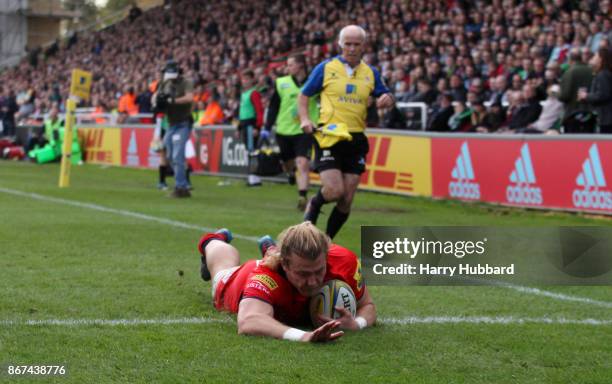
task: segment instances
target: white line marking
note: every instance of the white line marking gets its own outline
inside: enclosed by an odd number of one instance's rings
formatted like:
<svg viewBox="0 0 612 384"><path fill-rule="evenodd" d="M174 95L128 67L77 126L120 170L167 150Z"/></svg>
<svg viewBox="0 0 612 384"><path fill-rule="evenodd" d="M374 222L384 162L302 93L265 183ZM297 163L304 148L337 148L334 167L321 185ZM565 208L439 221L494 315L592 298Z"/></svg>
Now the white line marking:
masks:
<svg viewBox="0 0 612 384"><path fill-rule="evenodd" d="M0 325L5 326L91 326L129 326L152 325L196 324L229 323L233 321L229 318L222 319L210 318L202 318L197 318L156 319L54 319L32 320L6 320L0 321Z"/></svg>
<svg viewBox="0 0 612 384"><path fill-rule="evenodd" d="M112 213L128 217L135 218L181 228L197 230L201 232L211 232L217 229L190 224L168 219L162 218L125 210L110 208L99 205L52 197L5 188L0 187L0 191L9 194L21 197L28 197L37 200L49 202L94 210L107 213ZM608 302L576 296L567 295L539 289L504 283L501 283L496 286L515 290L523 293L541 296L563 301L578 302L608 308L612 308L612 302ZM240 239L248 241L257 242L257 237L232 233L234 237Z"/></svg>
<svg viewBox="0 0 612 384"><path fill-rule="evenodd" d="M592 325L599 326L612 325L612 320L602 319L593 319L589 318L585 319L549 318L548 317L534 318L526 318L509 316L509 317L500 316L496 317L478 316L473 317L455 316L434 316L432 317L415 317L393 318L382 318L378 321L386 325L400 325L423 324L504 324L519 325L528 324L575 325Z"/></svg>
<svg viewBox="0 0 612 384"><path fill-rule="evenodd" d="M514 325L534 324L553 325L574 325L607 326L612 325L612 319L594 319L590 318L582 319L552 318L547 317L529 318L506 316L491 317L485 316L436 316L418 317L411 316L402 318L384 317L377 320L380 324L392 326L402 326L420 324L491 324ZM190 318L180 318L172 319L168 318L154 319L55 319L33 320L0 320L0 326L6 327L11 326L65 326L69 327L94 326L127 326L172 325L231 324L236 322L230 318L211 318L194 317Z"/></svg>
<svg viewBox="0 0 612 384"><path fill-rule="evenodd" d="M100 205L90 203L86 203L65 199L46 196L38 194L19 191L0 187L0 191L9 194L21 197L28 197L37 200L49 202L94 210L102 212L116 214L127 217L135 218L181 228L197 230L201 232L212 232L217 229L190 224L168 219L148 215L130 211L105 207ZM258 238L253 236L248 236L232 233L234 238L255 242L257 242Z"/></svg>
<svg viewBox="0 0 612 384"><path fill-rule="evenodd" d="M612 302L601 301L589 298L582 297L570 295L554 292L538 289L539 288L521 286L508 283L497 283L496 285L501 287L515 290L519 292L541 296L564 301L574 302L578 302L607 308L612 308Z"/></svg>

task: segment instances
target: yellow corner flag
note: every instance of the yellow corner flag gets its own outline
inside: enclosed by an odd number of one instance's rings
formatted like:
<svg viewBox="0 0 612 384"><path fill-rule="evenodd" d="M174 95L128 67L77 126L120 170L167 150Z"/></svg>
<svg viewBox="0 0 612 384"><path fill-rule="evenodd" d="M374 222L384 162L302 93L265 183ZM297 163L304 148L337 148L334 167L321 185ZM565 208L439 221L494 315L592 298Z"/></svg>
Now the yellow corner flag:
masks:
<svg viewBox="0 0 612 384"><path fill-rule="evenodd" d="M92 74L93 73L78 69L73 69L71 77L70 95L76 96L80 99L85 100L89 100L92 78Z"/></svg>
<svg viewBox="0 0 612 384"><path fill-rule="evenodd" d="M61 168L59 182L59 187L68 187L70 184L70 172L72 151L73 133L73 128L75 117L76 103L76 99L88 100L90 96L90 92L92 79L92 73L78 69L73 69L71 79L70 96L66 102L66 110L63 142L62 147Z"/></svg>

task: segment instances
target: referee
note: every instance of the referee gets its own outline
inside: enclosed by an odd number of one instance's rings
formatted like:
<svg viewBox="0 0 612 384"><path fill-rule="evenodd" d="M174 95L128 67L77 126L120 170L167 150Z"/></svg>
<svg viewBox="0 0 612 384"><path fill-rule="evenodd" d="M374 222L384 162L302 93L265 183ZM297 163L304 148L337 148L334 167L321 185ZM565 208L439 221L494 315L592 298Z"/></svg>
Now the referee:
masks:
<svg viewBox="0 0 612 384"><path fill-rule="evenodd" d="M301 54L294 54L287 59L287 67L288 75L277 79L275 84L275 88L269 105L265 127L261 138L267 138L273 125L276 125L276 140L280 148L283 167L289 178L289 183L294 184L297 180L298 198L297 209L304 211L307 201L307 192L309 185L309 175L310 169L309 160L312 149L312 133L304 133L301 127L297 109L297 100L300 90L306 79L307 74L305 57ZM310 120L314 122L318 122L318 107L313 97L308 104L308 112ZM294 174L296 165L298 172L297 179Z"/></svg>
<svg viewBox="0 0 612 384"><path fill-rule="evenodd" d="M339 36L341 55L321 62L311 73L298 98L298 110L303 132L310 133L317 127L308 114L309 99L319 93L321 102L318 126L330 129L338 129L342 127L350 132L351 140L342 140L332 144L326 143L319 133L315 134L315 169L320 175L322 186L316 195L310 200L305 213L304 220L315 224L323 204L337 202L328 219L326 233L332 238L336 235L349 216L354 195L360 180L360 176L365 170L365 161L369 148L365 134L368 97L375 96L377 108L388 108L394 105L394 99L388 88L383 84L380 74L377 70L361 60L366 42L366 31L357 25L348 25L341 30Z"/></svg>

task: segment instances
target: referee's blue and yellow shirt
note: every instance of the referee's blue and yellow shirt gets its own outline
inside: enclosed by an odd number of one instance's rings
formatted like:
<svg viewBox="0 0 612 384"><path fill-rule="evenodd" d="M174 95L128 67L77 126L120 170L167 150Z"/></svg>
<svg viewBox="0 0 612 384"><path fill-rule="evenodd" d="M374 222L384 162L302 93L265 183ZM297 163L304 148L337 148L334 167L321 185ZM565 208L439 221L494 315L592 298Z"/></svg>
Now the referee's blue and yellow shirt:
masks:
<svg viewBox="0 0 612 384"><path fill-rule="evenodd" d="M320 113L319 124L343 123L347 125L350 132L363 132L365 128L365 123L367 112L367 102L370 95L377 97L390 91L384 84L378 71L362 61L353 69L352 74L349 74L350 68L345 60L339 56L321 62L315 67L301 91L305 96L312 97L320 92Z"/></svg>

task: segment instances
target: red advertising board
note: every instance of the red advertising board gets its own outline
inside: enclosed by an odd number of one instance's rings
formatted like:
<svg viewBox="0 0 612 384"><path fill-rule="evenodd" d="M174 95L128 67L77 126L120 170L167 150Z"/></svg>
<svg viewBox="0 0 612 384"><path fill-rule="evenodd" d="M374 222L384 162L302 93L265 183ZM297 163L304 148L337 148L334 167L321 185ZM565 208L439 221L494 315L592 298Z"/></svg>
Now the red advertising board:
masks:
<svg viewBox="0 0 612 384"><path fill-rule="evenodd" d="M160 155L151 149L151 145L154 135L154 128L145 128L125 127L121 129L121 164L125 166L151 168L157 168L160 162ZM190 139L187 143L185 150L187 161L193 170L198 171L203 168L196 158L197 154L195 144L196 140L192 131Z"/></svg>
<svg viewBox="0 0 612 384"><path fill-rule="evenodd" d="M541 183L546 189L546 206L566 208L584 211L612 214L612 141L578 140L574 141L535 141L530 143L534 154L538 155L538 165L541 170Z"/></svg>
<svg viewBox="0 0 612 384"><path fill-rule="evenodd" d="M125 166L135 167L156 168L159 164L160 159L159 154L152 150L151 149L151 143L153 139L154 132L154 128L121 128L121 163Z"/></svg>
<svg viewBox="0 0 612 384"><path fill-rule="evenodd" d="M222 156L223 129L208 129L206 130L199 130L196 141L198 145L196 146L197 154L197 159L203 171L214 173L220 172L220 168Z"/></svg>
<svg viewBox="0 0 612 384"><path fill-rule="evenodd" d="M582 140L523 140L469 139L464 138L432 138L432 149L433 197L454 198L464 200L480 201L525 207L557 208L605 213L612 214L612 195L610 185L612 178L612 141Z"/></svg>

